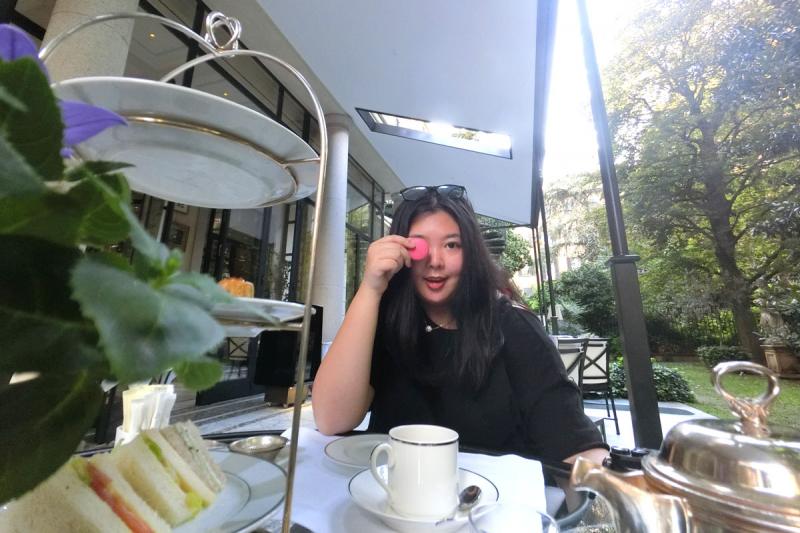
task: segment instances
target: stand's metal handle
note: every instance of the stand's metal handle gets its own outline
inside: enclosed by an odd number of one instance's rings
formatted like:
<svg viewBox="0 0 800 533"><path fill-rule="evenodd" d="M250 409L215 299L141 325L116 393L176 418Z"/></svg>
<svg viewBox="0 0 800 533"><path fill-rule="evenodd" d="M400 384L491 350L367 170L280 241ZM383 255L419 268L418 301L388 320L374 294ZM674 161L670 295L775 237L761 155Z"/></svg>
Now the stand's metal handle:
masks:
<svg viewBox="0 0 800 533"><path fill-rule="evenodd" d="M305 398L305 373L312 308L311 303L317 244L321 218L320 214L324 208L324 190L328 151L328 141L325 117L320 103L309 83L301 73L290 64L272 55L252 50L238 50L238 40L241 34L241 26L239 21L217 12L210 13L206 20L206 39L181 24L157 15L130 12L109 14L96 16L58 35L39 51L39 59L45 63L54 50L66 39L88 26L113 20L128 18L154 20L183 34L198 42L208 53L175 69L161 79L162 83L188 69L212 59L248 55L276 63L288 71L302 86L312 101L313 110L318 122L320 131L320 148L318 182L315 201L316 215L314 219L309 257L303 321L299 354L297 364L297 398ZM289 533L291 524L291 514L302 401L295 401L293 415L286 492L282 529L283 533ZM224 27L231 37L221 45L216 32ZM285 162L285 164L301 164L307 161Z"/></svg>
<svg viewBox="0 0 800 533"><path fill-rule="evenodd" d="M121 13L114 13L95 16L59 34L39 50L39 57L42 62L46 62L54 51L68 38L89 26L96 24L115 20L132 18L137 19L152 20L158 22L187 36L198 42L200 46L210 53L217 51L215 47L216 41L212 42L205 39L184 25L163 17L146 13L130 12L125 12ZM239 34L235 37L238 41ZM209 15L210 18L216 12ZM217 28L221 25L217 23Z"/></svg>

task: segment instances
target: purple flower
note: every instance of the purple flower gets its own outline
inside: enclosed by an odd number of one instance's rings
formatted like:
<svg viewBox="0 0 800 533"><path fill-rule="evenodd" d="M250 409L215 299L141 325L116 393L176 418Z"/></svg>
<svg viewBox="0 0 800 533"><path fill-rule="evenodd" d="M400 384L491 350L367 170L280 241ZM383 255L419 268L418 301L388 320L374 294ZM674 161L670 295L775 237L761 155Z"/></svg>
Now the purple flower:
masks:
<svg viewBox="0 0 800 533"><path fill-rule="evenodd" d="M73 146L96 135L107 128L121 124L125 126L126 122L121 116L105 109L80 102L72 101L60 101L59 104L61 108L62 118L65 125L64 132L64 143L65 147Z"/></svg>
<svg viewBox="0 0 800 533"><path fill-rule="evenodd" d="M96 135L107 128L117 125L126 124L124 118L108 110L80 102L68 101L59 101L64 126L64 147L61 152L63 157L69 157L72 153L70 147L75 145ZM30 57L36 60L45 76L49 76L45 67L39 59L36 47L25 32L15 26L7 24L0 24L0 60L11 61L25 57Z"/></svg>
<svg viewBox="0 0 800 533"><path fill-rule="evenodd" d="M47 71L44 65L38 57L38 52L36 47L25 32L15 26L8 24L0 24L0 60L6 61L10 62L25 57L30 57L36 60L43 72L47 75Z"/></svg>

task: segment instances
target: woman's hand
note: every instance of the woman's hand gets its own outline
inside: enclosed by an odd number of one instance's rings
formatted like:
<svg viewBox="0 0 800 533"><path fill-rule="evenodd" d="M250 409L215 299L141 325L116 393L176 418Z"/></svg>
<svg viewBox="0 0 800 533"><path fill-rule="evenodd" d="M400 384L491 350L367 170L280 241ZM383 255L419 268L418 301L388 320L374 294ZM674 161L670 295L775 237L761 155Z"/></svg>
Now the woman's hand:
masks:
<svg viewBox="0 0 800 533"><path fill-rule="evenodd" d="M381 295L385 292L390 279L402 268L411 266L411 260L408 249L413 249L414 245L410 239L397 235L389 235L373 242L368 248L365 269L362 281L362 286L370 289Z"/></svg>

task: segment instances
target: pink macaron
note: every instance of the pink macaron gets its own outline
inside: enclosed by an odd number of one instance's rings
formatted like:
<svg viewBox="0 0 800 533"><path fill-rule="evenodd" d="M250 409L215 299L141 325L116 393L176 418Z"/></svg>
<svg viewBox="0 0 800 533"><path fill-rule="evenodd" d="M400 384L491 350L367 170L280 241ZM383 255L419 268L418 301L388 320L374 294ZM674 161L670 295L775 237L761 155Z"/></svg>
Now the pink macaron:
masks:
<svg viewBox="0 0 800 533"><path fill-rule="evenodd" d="M415 246L415 247L408 252L412 260L417 261L423 260L428 254L429 249L427 243L424 239L420 238L411 238Z"/></svg>

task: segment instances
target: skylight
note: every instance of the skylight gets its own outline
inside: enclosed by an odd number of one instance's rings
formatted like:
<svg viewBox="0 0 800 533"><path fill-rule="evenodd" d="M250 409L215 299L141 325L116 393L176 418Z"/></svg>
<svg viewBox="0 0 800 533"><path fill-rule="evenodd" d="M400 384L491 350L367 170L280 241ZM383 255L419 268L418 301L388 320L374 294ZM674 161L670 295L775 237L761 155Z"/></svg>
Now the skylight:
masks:
<svg viewBox="0 0 800 533"><path fill-rule="evenodd" d="M511 139L507 134L496 133L425 120L394 115L386 113L355 108L371 131L477 152L489 155L512 159L511 144Z"/></svg>

